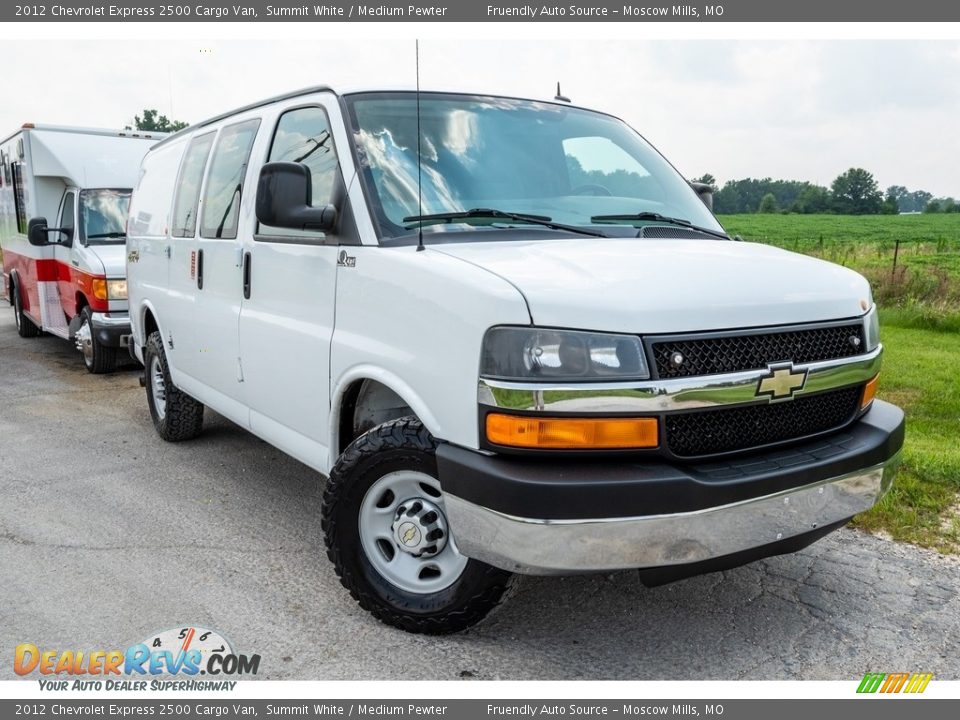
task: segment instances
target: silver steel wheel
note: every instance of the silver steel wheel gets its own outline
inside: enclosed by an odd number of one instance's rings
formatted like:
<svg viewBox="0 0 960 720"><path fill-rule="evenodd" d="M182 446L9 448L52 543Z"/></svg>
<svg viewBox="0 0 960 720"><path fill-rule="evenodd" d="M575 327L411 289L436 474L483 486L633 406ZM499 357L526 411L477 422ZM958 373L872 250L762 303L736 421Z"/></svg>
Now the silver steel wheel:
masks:
<svg viewBox="0 0 960 720"><path fill-rule="evenodd" d="M93 367L94 361L94 352L92 332L88 321L85 316L80 326L75 335L75 341L77 349L82 353L85 364L88 368Z"/></svg>
<svg viewBox="0 0 960 720"><path fill-rule="evenodd" d="M392 584L405 591L420 594L434 593L446 589L460 577L468 561L457 549L448 527L439 482L428 474L412 471L398 471L386 475L375 482L366 493L361 504L358 523L361 543L367 558L379 574Z"/></svg>
<svg viewBox="0 0 960 720"><path fill-rule="evenodd" d="M165 417L166 405L166 390L164 376L160 361L157 356L153 356L150 363L149 374L150 389L154 407L158 419L162 421Z"/></svg>

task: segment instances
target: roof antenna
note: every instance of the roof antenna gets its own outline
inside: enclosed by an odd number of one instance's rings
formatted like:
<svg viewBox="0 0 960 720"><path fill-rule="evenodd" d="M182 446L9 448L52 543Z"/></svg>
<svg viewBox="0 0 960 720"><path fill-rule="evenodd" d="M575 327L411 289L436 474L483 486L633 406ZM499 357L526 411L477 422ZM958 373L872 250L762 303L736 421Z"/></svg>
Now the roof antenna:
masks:
<svg viewBox="0 0 960 720"><path fill-rule="evenodd" d="M419 64L419 39L415 39L416 77L416 105L417 127L417 168L418 190L418 216L423 217L422 181L421 137L420 87ZM424 251L423 234L423 226L421 218L418 224L418 240L417 251Z"/></svg>
<svg viewBox="0 0 960 720"><path fill-rule="evenodd" d="M570 103L571 102L570 98L566 97L561 94L560 82L558 80L556 94L554 100L562 102Z"/></svg>

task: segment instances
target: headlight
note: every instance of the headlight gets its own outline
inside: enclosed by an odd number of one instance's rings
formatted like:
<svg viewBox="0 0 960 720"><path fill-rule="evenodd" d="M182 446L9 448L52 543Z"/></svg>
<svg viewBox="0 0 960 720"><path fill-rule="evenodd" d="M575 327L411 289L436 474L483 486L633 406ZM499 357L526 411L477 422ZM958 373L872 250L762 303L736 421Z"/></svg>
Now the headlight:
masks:
<svg viewBox="0 0 960 720"><path fill-rule="evenodd" d="M638 336L523 327L495 327L487 331L484 339L481 363L481 375L488 378L523 381L532 380L544 380L556 382L609 380L614 381L649 379L649 372L642 344Z"/></svg>
<svg viewBox="0 0 960 720"><path fill-rule="evenodd" d="M124 279L120 280L107 280L107 292L109 299L118 300L123 300L127 299L127 281Z"/></svg>
<svg viewBox="0 0 960 720"><path fill-rule="evenodd" d="M878 347L879 343L880 332L878 311L875 304L864 318L864 332L866 348L866 352L871 352Z"/></svg>

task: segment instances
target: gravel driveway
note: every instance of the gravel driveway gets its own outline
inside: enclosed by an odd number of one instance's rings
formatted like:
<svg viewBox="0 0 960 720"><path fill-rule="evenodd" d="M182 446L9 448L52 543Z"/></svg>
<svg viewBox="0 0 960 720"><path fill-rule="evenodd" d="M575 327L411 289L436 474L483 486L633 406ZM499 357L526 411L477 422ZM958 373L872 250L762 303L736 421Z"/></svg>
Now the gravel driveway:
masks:
<svg viewBox="0 0 960 720"><path fill-rule="evenodd" d="M643 588L634 573L522 580L513 599L485 625L464 634L440 638L410 636L379 624L358 608L337 581L323 551L318 517L324 478L208 410L205 434L193 443L164 444L154 433L134 367L106 376L89 376L67 342L51 337L25 341L16 335L12 311L3 303L0 310L0 649L10 659L15 644L28 641L50 649L122 649L159 630L194 623L221 630L240 652L261 654L261 677L273 679L859 679L864 672L924 671L940 679L960 679L960 561L845 529L799 553L654 589ZM0 680L14 677L10 661L0 663Z"/></svg>

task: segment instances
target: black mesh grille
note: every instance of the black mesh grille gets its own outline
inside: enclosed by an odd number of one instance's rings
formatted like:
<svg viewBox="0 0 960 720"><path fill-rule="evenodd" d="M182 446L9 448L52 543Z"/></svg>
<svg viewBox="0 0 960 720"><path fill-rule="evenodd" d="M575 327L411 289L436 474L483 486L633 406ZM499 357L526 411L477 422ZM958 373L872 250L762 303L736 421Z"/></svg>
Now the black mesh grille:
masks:
<svg viewBox="0 0 960 720"><path fill-rule="evenodd" d="M681 413L665 416L666 445L675 456L692 457L716 454L762 446L805 437L838 428L852 420L859 407L862 385L802 397L789 401L725 409Z"/></svg>
<svg viewBox="0 0 960 720"><path fill-rule="evenodd" d="M716 236L693 229L683 228L674 226L653 225L642 228L642 237L653 239L701 239L718 240Z"/></svg>
<svg viewBox="0 0 960 720"><path fill-rule="evenodd" d="M750 334L712 338L668 340L653 343L652 349L659 378L673 378L753 370L765 368L769 363L789 361L800 364L854 356L863 351L863 325L859 322L844 325L760 334ZM683 357L679 365L672 360L677 352Z"/></svg>

